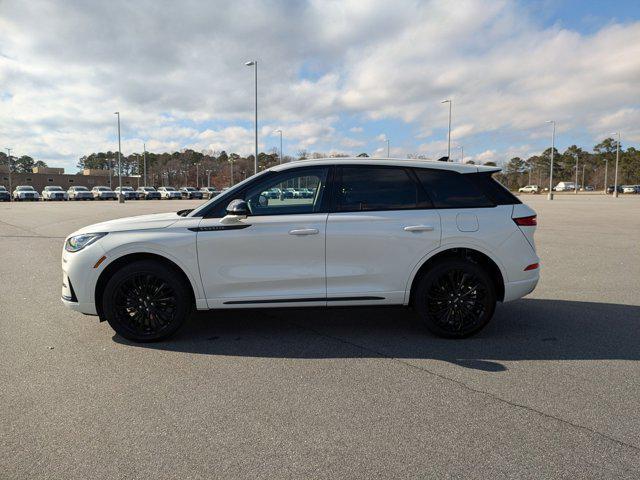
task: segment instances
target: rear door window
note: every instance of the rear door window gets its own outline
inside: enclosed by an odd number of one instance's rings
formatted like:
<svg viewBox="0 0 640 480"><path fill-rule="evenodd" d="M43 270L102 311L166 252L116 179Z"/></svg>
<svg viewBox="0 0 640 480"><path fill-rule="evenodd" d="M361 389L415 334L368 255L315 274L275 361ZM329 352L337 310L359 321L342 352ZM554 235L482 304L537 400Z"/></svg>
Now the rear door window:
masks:
<svg viewBox="0 0 640 480"><path fill-rule="evenodd" d="M427 208L431 206L416 182L407 169L399 167L369 166L344 166L339 171L335 190L336 204L335 210L339 212L400 210L422 208Z"/></svg>

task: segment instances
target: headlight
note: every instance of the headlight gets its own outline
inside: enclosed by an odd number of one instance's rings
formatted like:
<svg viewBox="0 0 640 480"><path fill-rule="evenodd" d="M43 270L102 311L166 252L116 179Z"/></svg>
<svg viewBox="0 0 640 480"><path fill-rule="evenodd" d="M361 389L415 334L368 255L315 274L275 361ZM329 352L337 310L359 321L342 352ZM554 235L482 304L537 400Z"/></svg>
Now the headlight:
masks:
<svg viewBox="0 0 640 480"><path fill-rule="evenodd" d="M65 243L65 250L69 252L76 252L80 250L93 243L107 234L108 233L92 233L88 234L83 234L74 236L67 239Z"/></svg>

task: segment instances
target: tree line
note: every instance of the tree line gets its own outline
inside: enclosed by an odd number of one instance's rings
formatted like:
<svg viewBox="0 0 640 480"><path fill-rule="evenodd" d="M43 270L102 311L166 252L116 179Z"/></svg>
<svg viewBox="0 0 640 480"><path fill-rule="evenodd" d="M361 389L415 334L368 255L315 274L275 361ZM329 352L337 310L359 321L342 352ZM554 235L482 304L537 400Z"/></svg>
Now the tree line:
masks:
<svg viewBox="0 0 640 480"><path fill-rule="evenodd" d="M607 185L613 185L614 181L617 141L612 138L608 138L594 146L591 153L573 144L561 153L555 148L553 152L554 159L553 178L554 187L559 181L576 181L576 164L577 166L577 183L583 186L590 185L597 189L604 189L605 181ZM516 189L528 184L536 184L542 187L547 187L549 182L551 155L551 147L539 155L535 155L525 159L514 157L505 164L503 170L498 176L501 182L510 189ZM625 150L621 143L619 154L618 177L618 185L629 184L640 184L640 151L631 146Z"/></svg>
<svg viewBox="0 0 640 480"><path fill-rule="evenodd" d="M164 185L181 186L185 185L204 186L208 184L218 187L228 186L252 175L254 167L254 155L242 156L236 153L209 151L198 152L189 148L181 151L161 153L146 152L147 185ZM597 189L604 188L606 175L608 185L613 185L616 151L616 140L608 137L589 152L573 144L562 153L554 148L554 184L560 181L575 181L576 159L578 166L578 182L582 185L592 185ZM510 189L516 189L527 184L548 185L551 154L551 147L526 159L515 157L506 162L502 172L497 175L500 181ZM621 144L618 174L618 184L640 184L640 151L632 147L624 149ZM77 163L78 173L85 169L112 170L115 176L118 170L117 152L108 151L88 154L80 157ZM140 152L121 156L122 175L143 175L145 168L145 154ZM47 167L45 162L24 155L19 157L11 156L11 171L19 173L29 173L33 167ZM284 156L283 162L305 159L330 157L346 157L346 154L336 153L328 154L301 150L294 156ZM281 162L276 149L270 152L261 152L258 156L258 171L269 168ZM0 164L7 165L8 161L6 154L0 151ZM426 158L421 155L411 154L408 158ZM496 165L493 161L484 165ZM365 152L357 156L368 156ZM233 183L231 177L233 168Z"/></svg>

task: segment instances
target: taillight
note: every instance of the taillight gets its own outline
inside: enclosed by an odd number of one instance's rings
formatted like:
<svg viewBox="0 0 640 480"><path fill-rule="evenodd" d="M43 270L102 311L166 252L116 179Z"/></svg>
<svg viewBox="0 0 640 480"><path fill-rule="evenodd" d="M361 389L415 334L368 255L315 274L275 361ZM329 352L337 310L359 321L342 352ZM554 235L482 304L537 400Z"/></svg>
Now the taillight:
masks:
<svg viewBox="0 0 640 480"><path fill-rule="evenodd" d="M513 218L513 221L519 226L536 226L537 224L537 215L533 215L531 216L521 217L517 218Z"/></svg>

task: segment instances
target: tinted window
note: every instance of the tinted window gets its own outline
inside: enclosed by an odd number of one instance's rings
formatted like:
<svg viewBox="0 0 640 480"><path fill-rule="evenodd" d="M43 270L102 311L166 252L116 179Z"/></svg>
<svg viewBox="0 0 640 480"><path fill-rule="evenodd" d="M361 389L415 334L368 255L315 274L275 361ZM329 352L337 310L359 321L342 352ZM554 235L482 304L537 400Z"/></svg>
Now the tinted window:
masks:
<svg viewBox="0 0 640 480"><path fill-rule="evenodd" d="M497 205L508 205L519 204L522 202L504 187L504 186L494 179L491 172L485 172L466 175L469 181L472 183L490 199Z"/></svg>
<svg viewBox="0 0 640 480"><path fill-rule="evenodd" d="M327 168L315 168L301 170L285 171L253 186L249 187L244 197L247 202L252 215L270 215L314 213L319 211L326 182Z"/></svg>
<svg viewBox="0 0 640 480"><path fill-rule="evenodd" d="M436 208L460 208L491 207L496 205L488 198L471 182L466 178L476 174L462 174L455 172L446 170L426 169L415 169L416 174L433 203Z"/></svg>
<svg viewBox="0 0 640 480"><path fill-rule="evenodd" d="M405 168L365 166L347 166L342 168L336 188L336 211L343 211L402 210L406 209L425 208L424 201L414 180Z"/></svg>

